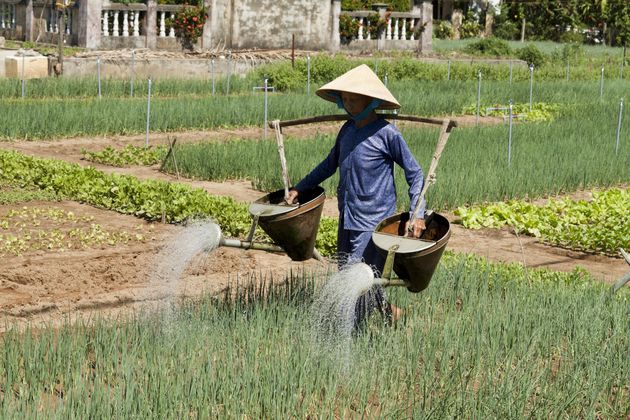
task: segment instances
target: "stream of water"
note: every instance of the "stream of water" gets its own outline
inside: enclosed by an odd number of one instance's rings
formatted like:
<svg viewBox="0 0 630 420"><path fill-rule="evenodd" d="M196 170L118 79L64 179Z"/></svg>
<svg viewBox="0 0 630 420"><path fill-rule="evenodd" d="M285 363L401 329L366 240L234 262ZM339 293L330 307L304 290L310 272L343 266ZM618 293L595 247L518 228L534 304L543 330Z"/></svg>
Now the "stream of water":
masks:
<svg viewBox="0 0 630 420"><path fill-rule="evenodd" d="M190 223L177 235L172 238L156 257L155 266L151 280L151 286L162 290L162 294L165 298L165 304L171 307L178 292L180 280L184 271L194 257L202 252L208 253L218 247L221 234L220 229L216 224L210 221L196 221Z"/></svg>
<svg viewBox="0 0 630 420"><path fill-rule="evenodd" d="M317 342L332 348L347 349L351 341L353 332L355 328L355 310L358 299L374 286L374 275L372 270L367 264L357 263L348 266L329 277L326 283L315 297L311 310L313 334Z"/></svg>

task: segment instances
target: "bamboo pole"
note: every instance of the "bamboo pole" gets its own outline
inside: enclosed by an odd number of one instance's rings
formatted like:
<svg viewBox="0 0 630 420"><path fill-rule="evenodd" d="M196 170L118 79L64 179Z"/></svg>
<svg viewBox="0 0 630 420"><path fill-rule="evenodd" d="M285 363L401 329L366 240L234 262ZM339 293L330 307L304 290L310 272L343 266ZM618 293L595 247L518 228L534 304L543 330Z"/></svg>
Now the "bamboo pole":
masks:
<svg viewBox="0 0 630 420"><path fill-rule="evenodd" d="M285 194L285 199L287 199L289 195L289 187L290 183L288 173L286 159L284 150L284 146L283 137L279 120L273 120L272 123L276 135L277 145L282 170L282 174L284 186Z"/></svg>
<svg viewBox="0 0 630 420"><path fill-rule="evenodd" d="M304 118L292 120L278 121L280 128L301 125L324 122L345 121L351 118L346 114L334 114L332 115L327 115ZM444 121L449 121L449 128L451 129L457 127L458 125L456 121L431 118L419 117L410 115L398 114L389 114L385 115L387 119L408 121L438 125L442 125ZM274 122L270 122L270 127L275 129Z"/></svg>
<svg viewBox="0 0 630 420"><path fill-rule="evenodd" d="M413 225L418 216L421 205L425 195L430 185L434 184L436 180L435 173L442 153L452 130L450 119L445 119L442 123L442 127L434 155L427 174L424 185L412 216L409 222L409 228L413 230Z"/></svg>

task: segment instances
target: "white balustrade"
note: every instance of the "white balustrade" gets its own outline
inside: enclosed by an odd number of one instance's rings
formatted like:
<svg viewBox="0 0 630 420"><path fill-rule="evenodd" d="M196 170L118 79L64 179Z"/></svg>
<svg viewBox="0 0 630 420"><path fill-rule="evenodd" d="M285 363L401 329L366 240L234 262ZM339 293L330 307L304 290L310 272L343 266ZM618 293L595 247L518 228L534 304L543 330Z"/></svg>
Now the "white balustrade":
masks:
<svg viewBox="0 0 630 420"><path fill-rule="evenodd" d="M123 11L123 27L122 36L124 37L128 37L129 35L129 28L128 13L127 11Z"/></svg>
<svg viewBox="0 0 630 420"><path fill-rule="evenodd" d="M166 12L162 11L160 12L159 23L159 37L166 37Z"/></svg>
<svg viewBox="0 0 630 420"><path fill-rule="evenodd" d="M402 26L400 39L405 40L406 40L406 28L407 20L406 18L402 18Z"/></svg>
<svg viewBox="0 0 630 420"><path fill-rule="evenodd" d="M119 35L119 13L118 11L114 11L113 14L114 15L113 22L113 36L118 37Z"/></svg>
<svg viewBox="0 0 630 420"><path fill-rule="evenodd" d="M65 24L66 26L65 31L66 35L71 35L72 31L73 17L72 18L73 15L71 11L69 11L66 16L66 20Z"/></svg>
<svg viewBox="0 0 630 420"><path fill-rule="evenodd" d="M140 34L140 30L139 32L140 26L140 12L135 10L134 15L133 32L133 36L139 36Z"/></svg>
<svg viewBox="0 0 630 420"><path fill-rule="evenodd" d="M102 15L102 35L106 37L110 36L109 35L109 13L108 11L104 11Z"/></svg>
<svg viewBox="0 0 630 420"><path fill-rule="evenodd" d="M0 29L10 29L15 27L16 10L15 5L11 4L0 4Z"/></svg>
<svg viewBox="0 0 630 420"><path fill-rule="evenodd" d="M358 32L358 40L362 40L364 39L363 34L364 27L363 22L363 18L358 18L359 25Z"/></svg>
<svg viewBox="0 0 630 420"><path fill-rule="evenodd" d="M173 26L170 29L169 33L169 37L174 38L175 38L175 30ZM173 21L175 18L175 13L171 12L170 15L170 17Z"/></svg>
<svg viewBox="0 0 630 420"><path fill-rule="evenodd" d="M102 36L127 37L135 36L133 37L141 36L141 23L143 10L104 10L102 14Z"/></svg>
<svg viewBox="0 0 630 420"><path fill-rule="evenodd" d="M372 33L376 28L372 28L370 24L369 12L365 11L351 12L344 15L351 17L354 21L358 23L358 27L353 38L360 41L365 40L374 40L383 36L385 40L399 41L416 40L417 36L416 31L422 22L422 18L418 15L409 13L394 13L386 19L382 34Z"/></svg>

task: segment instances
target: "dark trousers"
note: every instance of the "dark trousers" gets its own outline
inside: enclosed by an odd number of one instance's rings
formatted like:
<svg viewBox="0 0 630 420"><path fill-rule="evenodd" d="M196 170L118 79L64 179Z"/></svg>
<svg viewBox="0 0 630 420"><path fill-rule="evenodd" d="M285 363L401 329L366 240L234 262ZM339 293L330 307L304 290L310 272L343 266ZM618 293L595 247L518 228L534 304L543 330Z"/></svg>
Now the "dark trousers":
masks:
<svg viewBox="0 0 630 420"><path fill-rule="evenodd" d="M369 265L373 270L375 277L380 277L385 263L385 258L379 254L377 249L371 238L372 236L372 231L359 231L343 229L343 219L341 218L339 223L338 236L338 247L337 252L339 269L343 269L345 265L361 262ZM355 308L355 329L359 327L372 311L377 310L387 318L391 317L391 308L387 301L387 296L382 286L372 287L372 288L358 299Z"/></svg>

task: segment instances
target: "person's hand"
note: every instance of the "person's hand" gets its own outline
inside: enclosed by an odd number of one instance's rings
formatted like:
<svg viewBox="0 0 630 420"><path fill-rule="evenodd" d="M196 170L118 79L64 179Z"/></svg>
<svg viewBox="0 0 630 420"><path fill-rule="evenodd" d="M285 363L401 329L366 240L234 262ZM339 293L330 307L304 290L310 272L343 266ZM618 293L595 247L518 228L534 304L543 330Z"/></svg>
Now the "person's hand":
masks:
<svg viewBox="0 0 630 420"><path fill-rule="evenodd" d="M287 197L285 197L287 204L297 204L298 191L294 189L290 189Z"/></svg>
<svg viewBox="0 0 630 420"><path fill-rule="evenodd" d="M424 219L416 219L412 227L409 220L406 224L406 228L407 236L409 236L415 238L419 238L422 234L426 228L425 222Z"/></svg>

